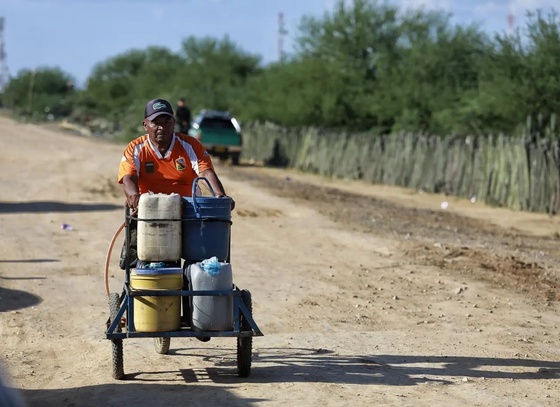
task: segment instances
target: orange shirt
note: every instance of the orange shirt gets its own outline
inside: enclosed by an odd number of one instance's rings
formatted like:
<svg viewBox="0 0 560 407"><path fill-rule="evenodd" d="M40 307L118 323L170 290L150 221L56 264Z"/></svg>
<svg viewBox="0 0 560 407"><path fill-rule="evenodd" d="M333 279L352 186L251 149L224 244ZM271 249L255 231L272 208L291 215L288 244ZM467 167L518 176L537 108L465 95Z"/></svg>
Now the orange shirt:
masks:
<svg viewBox="0 0 560 407"><path fill-rule="evenodd" d="M119 167L118 182L122 184L124 175L137 175L140 194L149 192L166 194L177 193L183 196L192 196L192 184L195 178L202 172L213 167L210 157L200 142L194 138L181 133L175 133L170 146L164 157L150 142L147 134L139 137L129 143L126 148Z"/></svg>

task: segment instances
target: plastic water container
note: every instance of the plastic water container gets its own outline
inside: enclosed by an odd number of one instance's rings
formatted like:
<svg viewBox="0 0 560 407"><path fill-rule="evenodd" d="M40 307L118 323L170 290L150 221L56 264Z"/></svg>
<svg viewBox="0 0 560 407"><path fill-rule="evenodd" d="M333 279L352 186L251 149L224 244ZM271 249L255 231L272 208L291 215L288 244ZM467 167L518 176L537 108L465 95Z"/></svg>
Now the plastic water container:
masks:
<svg viewBox="0 0 560 407"><path fill-rule="evenodd" d="M199 177L193 182L192 197L183 197L183 204L181 257L191 263L198 262L215 256L221 261L229 261L231 222L231 198L227 197L217 198L207 180ZM195 196L197 184L201 179L207 182L212 197Z"/></svg>
<svg viewBox="0 0 560 407"><path fill-rule="evenodd" d="M143 296L141 297L134 297L134 323L136 331L143 332L158 332L179 330L181 325L181 296ZM132 289L157 290L181 290L183 283L183 274L181 268L159 268L155 269L132 269L130 276L130 285Z"/></svg>
<svg viewBox="0 0 560 407"><path fill-rule="evenodd" d="M193 295L191 302L191 325L194 330L209 331L225 331L233 329L233 296L199 296ZM220 262L221 267L218 275L212 275L203 269L200 262L189 265L187 271L187 276L191 290L201 291L220 290L233 290L233 285L231 263Z"/></svg>
<svg viewBox="0 0 560 407"><path fill-rule="evenodd" d="M181 208L181 196L178 194L142 194L139 200L138 213L137 248L138 259L142 261L156 262L163 261L178 261L181 257Z"/></svg>

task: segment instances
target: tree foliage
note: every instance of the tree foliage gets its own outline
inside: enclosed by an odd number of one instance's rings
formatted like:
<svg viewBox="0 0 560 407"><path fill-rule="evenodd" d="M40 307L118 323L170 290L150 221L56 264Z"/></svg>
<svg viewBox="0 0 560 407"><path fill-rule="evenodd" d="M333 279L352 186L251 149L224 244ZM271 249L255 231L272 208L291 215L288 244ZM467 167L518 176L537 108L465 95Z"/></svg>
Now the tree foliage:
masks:
<svg viewBox="0 0 560 407"><path fill-rule="evenodd" d="M15 77L10 80L3 91L2 100L5 107L12 110L17 114L36 120L46 120L49 118L59 118L67 116L71 114L73 107L73 103L75 96L74 79L68 74L63 72L60 68L52 68L46 67L35 70L21 70Z"/></svg>
<svg viewBox="0 0 560 407"><path fill-rule="evenodd" d="M453 25L449 14L422 9L404 10L390 3L373 0L338 0L332 10L320 16L303 17L294 38L294 52L279 62L263 65L260 57L246 52L228 38L190 37L184 39L178 53L162 47L131 50L102 61L95 66L84 89L76 90L70 85L72 78L59 69L46 68L35 72L23 71L10 81L2 96L3 105L19 113L44 118L46 109L57 116L67 116L84 123L102 119L111 123L110 129L132 136L141 131L142 109L147 100L158 97L174 100L184 96L193 111L204 108L230 110L243 121L269 121L288 126L312 126L364 131L380 134L403 131L448 134L512 132L529 117L539 118L538 123L545 126L560 109L560 21L554 11L546 15L538 11L528 14L526 26L513 33L500 33L490 36L477 25Z"/></svg>
<svg viewBox="0 0 560 407"><path fill-rule="evenodd" d="M185 62L185 71L182 83L182 91L186 93L192 107L222 110L233 110L242 111L243 105L242 99L245 87L248 80L259 73L260 57L248 53L242 50L226 36L220 40L213 38L197 38L192 36L185 39L182 44L181 56Z"/></svg>

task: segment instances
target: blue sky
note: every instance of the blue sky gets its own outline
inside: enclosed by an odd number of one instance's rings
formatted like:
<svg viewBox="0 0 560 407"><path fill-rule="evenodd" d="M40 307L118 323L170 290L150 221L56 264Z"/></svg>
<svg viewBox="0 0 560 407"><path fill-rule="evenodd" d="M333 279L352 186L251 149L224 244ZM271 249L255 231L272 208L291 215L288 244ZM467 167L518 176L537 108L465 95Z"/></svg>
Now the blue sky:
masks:
<svg viewBox="0 0 560 407"><path fill-rule="evenodd" d="M0 0L0 16L5 18L4 46L7 57L6 62L11 75L16 75L19 70L57 66L74 77L81 85L86 80L95 64L133 48L144 49L151 45L163 46L178 52L182 40L190 35L222 38L226 34L244 50L261 56L264 63L275 61L278 56L278 14L284 13L284 25L288 33L284 39L284 51L290 52L291 40L296 33L300 18L305 15L320 16L333 7L334 0L81 0ZM512 13L515 17L515 25L522 25L526 10L542 9L547 10L559 0L390 0L389 2L405 8L423 7L448 11L453 15L453 21L462 24L477 22L488 32L503 31L507 29L507 14Z"/></svg>

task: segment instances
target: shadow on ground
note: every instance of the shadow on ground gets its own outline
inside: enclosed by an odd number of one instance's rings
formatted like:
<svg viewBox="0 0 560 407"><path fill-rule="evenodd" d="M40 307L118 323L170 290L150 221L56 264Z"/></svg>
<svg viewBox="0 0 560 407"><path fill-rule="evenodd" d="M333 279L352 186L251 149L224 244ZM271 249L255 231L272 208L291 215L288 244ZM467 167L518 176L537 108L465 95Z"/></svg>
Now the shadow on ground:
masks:
<svg viewBox="0 0 560 407"><path fill-rule="evenodd" d="M529 359L501 358L487 358L456 356L371 355L356 356L335 354L331 351L323 349L289 348L261 348L253 355L253 366L249 380L253 383L318 382L324 383L407 386L424 383L452 384L462 380L493 379L532 380L558 379L560 372L560 362ZM241 379L236 376L236 352L232 349L213 349L209 351L212 355L205 355L205 349L191 349L170 350L169 355L187 356L194 359L199 358L206 362L213 363L215 367L207 368L207 375L215 383L237 383ZM156 372L140 372L127 375L128 380L152 381ZM197 382L195 372L190 369L183 369L180 373L186 383Z"/></svg>
<svg viewBox="0 0 560 407"><path fill-rule="evenodd" d="M104 211L111 211L117 209L122 209L123 205L105 204L94 204L74 203L55 201L32 201L30 202L0 202L0 213L35 213L58 212L81 212Z"/></svg>
<svg viewBox="0 0 560 407"><path fill-rule="evenodd" d="M25 389L20 391L28 405L55 406L133 406L138 407L160 405L189 406L208 405L251 406L275 400L242 398L230 391L248 383L255 384L288 383L323 383L361 385L410 386L430 383L442 385L454 384L464 380L493 379L532 380L557 379L560 372L560 363L533 359L487 358L456 356L374 355L339 355L326 349L292 348L262 348L254 355L252 372L250 378L239 378L236 374L236 349L221 349L191 348L170 351L169 356L194 360L198 359L215 367L129 373L122 380L112 383L64 389Z"/></svg>
<svg viewBox="0 0 560 407"><path fill-rule="evenodd" d="M9 289L0 287L0 312L13 311L34 306L38 304L42 301L40 297L25 291ZM30 277L25 279L31 279Z"/></svg>
<svg viewBox="0 0 560 407"><path fill-rule="evenodd" d="M28 264L37 263L51 263L58 262L61 260L53 259L0 259L0 263L30 263ZM10 280L21 279L35 279L35 277L25 277L27 278L16 277L10 278L12 277L4 277L0 276L0 279Z"/></svg>
<svg viewBox="0 0 560 407"><path fill-rule="evenodd" d="M187 386L183 384L124 384L116 381L115 384L106 384L65 389L52 390L48 389L26 390L21 391L23 397L29 406L78 406L82 407L119 406L151 407L156 406L218 406L222 405L235 406L250 406L259 404L268 400L242 398L223 388L202 385L192 386Z"/></svg>

